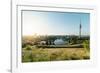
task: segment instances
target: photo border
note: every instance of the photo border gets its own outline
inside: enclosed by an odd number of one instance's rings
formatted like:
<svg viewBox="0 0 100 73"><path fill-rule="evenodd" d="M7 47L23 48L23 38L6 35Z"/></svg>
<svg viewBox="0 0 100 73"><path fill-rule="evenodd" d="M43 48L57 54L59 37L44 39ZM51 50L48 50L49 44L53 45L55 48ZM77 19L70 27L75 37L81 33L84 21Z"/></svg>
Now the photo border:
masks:
<svg viewBox="0 0 100 73"><path fill-rule="evenodd" d="M78 6L70 6L72 7L65 5L67 6L60 5L56 6L58 5L54 6L52 5L48 6L40 5L41 6L37 5L16 5L15 9L17 10L14 11L12 10L12 18L15 18L13 19L12 20L12 24L14 24L12 27L12 49L13 47L12 52L12 64L11 69L12 67L12 72L28 71L36 71L40 70L38 71L48 70L63 69L81 68L79 67L83 68L92 67L96 66L96 52L98 52L93 49L94 50L90 50L90 52L92 52L90 56L90 59L91 59L92 56L92 60L84 60L68 61L67 62L63 61L46 62L38 62L30 63L26 64L26 66L21 63L21 54L22 53L18 52L22 50L18 50L19 46L21 46L21 42L20 44L19 40L20 42L20 38L19 34L21 34L21 29L20 25L23 23L19 23L22 21L21 18L22 20L21 16L22 18L21 13L20 15L22 9L25 8L25 9L30 8L28 9L33 8L31 9L36 10L38 9L36 8L41 8L37 10L39 10L41 11L42 8L47 11L49 10L52 11L52 7L54 9L58 9L58 11L60 7L61 10L64 10L66 11L66 9L69 10L67 9L76 10L82 12L86 12L83 10L90 11L90 14L92 14L90 18L91 19L90 26L91 26L90 31L91 33L90 37L92 36L93 37L91 38L90 39L90 42L92 38L92 40L92 42L95 42L93 43L89 43L92 44L92 48L93 47L96 48L98 47L94 46L93 45L96 45L96 25L93 24L96 24L96 11L94 7L87 7L81 6L83 7L78 8ZM36 66L34 67L33 68L33 63ZM16 12L16 16L13 16L15 14ZM16 39L16 40L13 39L17 38ZM64 64L68 63L67 64L67 65ZM13 33L16 32L15 34ZM40 67L35 67L38 66ZM63 12L65 11L61 11ZM15 36L16 34L16 38ZM55 67L54 65L55 63ZM33 9L34 8L36 9ZM94 32L91 32L92 31ZM62 67L59 67L60 66ZM67 67L68 66L70 67ZM55 68L56 67L58 68Z"/></svg>

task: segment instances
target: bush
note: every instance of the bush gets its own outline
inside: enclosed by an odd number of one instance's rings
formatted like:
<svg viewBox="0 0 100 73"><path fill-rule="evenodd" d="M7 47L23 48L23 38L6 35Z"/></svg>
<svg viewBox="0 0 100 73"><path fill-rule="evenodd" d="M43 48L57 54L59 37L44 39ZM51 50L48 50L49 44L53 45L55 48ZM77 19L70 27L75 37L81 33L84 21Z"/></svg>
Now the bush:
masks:
<svg viewBox="0 0 100 73"><path fill-rule="evenodd" d="M83 59L90 59L90 53L88 52L83 55Z"/></svg>
<svg viewBox="0 0 100 73"><path fill-rule="evenodd" d="M24 48L28 45L26 43L22 42L22 48Z"/></svg>
<svg viewBox="0 0 100 73"><path fill-rule="evenodd" d="M27 45L26 48L26 50L31 50L33 48L31 46Z"/></svg>
<svg viewBox="0 0 100 73"><path fill-rule="evenodd" d="M86 51L90 51L90 45L89 40L85 40L84 42L83 40L83 46L85 50Z"/></svg>
<svg viewBox="0 0 100 73"><path fill-rule="evenodd" d="M90 59L90 56L83 56L83 59Z"/></svg>
<svg viewBox="0 0 100 73"><path fill-rule="evenodd" d="M72 59L70 60L80 60L82 58L78 55L79 54L73 53L70 58Z"/></svg>
<svg viewBox="0 0 100 73"><path fill-rule="evenodd" d="M22 62L33 62L33 57L32 53L27 52L29 53L25 52L23 52L22 58Z"/></svg>

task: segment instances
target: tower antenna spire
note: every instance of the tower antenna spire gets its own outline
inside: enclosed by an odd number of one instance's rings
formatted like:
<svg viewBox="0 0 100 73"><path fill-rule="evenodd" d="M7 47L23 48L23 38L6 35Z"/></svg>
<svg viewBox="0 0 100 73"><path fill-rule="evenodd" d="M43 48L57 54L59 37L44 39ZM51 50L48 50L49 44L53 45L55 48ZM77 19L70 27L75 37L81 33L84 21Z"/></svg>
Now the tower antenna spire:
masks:
<svg viewBox="0 0 100 73"><path fill-rule="evenodd" d="M80 17L80 21L79 30L79 38L81 38L81 30L82 26L81 23L81 19Z"/></svg>

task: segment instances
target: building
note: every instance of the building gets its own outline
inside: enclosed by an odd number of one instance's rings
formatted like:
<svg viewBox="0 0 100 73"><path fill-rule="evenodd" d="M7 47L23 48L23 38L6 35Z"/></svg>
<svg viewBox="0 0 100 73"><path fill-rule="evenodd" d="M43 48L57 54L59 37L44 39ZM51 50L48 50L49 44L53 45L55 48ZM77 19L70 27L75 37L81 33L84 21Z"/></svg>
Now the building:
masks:
<svg viewBox="0 0 100 73"><path fill-rule="evenodd" d="M65 45L66 44L65 41L64 41L61 39L56 39L54 42L55 45Z"/></svg>

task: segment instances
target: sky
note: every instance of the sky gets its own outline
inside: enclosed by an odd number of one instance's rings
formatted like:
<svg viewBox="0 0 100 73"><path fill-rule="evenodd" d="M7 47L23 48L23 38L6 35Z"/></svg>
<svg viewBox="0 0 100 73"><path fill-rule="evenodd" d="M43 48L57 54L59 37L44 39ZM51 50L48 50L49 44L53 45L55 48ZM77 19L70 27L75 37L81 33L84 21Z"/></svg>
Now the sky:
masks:
<svg viewBox="0 0 100 73"><path fill-rule="evenodd" d="M22 34L25 35L35 35L33 34L42 35L79 35L79 30L80 22L81 20L81 24L82 28L81 31L82 35L89 35L90 33L90 14L88 13L83 13L67 12L55 12L51 11L53 12L48 11L50 12L44 11L22 11Z"/></svg>

